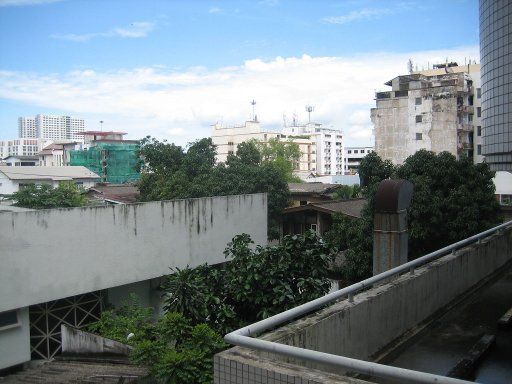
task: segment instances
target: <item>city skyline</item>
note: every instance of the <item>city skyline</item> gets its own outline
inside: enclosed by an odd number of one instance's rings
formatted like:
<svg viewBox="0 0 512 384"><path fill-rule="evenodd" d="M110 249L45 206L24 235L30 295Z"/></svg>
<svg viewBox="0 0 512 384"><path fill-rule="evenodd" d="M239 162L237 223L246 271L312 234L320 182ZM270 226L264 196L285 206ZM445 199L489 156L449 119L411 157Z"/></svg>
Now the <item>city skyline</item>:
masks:
<svg viewBox="0 0 512 384"><path fill-rule="evenodd" d="M39 114L70 115L85 119L87 129L100 129L99 120L104 120L103 130L126 130L129 138L136 139L148 134L181 144L209 135L213 123L239 124L250 118L252 111L250 101L256 99L256 113L263 126L273 128L282 126L284 113L290 122L294 113L303 121L308 120L304 105L315 105L312 120L343 130L347 145L372 145L370 111L374 104L374 92L385 88L383 83L399 74L406 74L409 57L421 68L448 59L463 63L469 59L478 61L478 1L430 2L426 3L391 1L302 2L298 5L285 1L237 2L198 1L193 3L153 2L148 7L133 1L120 9L119 2L113 1L90 4L82 1L5 0L0 2L0 95L0 139L10 139L16 137L18 117ZM443 13L434 12L441 3ZM466 33L453 33L462 28Z"/></svg>

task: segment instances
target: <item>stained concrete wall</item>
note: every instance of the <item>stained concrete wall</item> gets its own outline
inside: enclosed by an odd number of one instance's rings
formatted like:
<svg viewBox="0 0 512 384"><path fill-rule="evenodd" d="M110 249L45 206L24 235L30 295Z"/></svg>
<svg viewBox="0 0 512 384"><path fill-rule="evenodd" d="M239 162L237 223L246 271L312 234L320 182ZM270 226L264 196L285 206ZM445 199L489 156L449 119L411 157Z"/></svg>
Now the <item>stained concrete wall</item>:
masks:
<svg viewBox="0 0 512 384"><path fill-rule="evenodd" d="M76 329L62 324L61 326L62 348L62 353L75 354L80 354L84 355L89 354L111 354L128 356L133 348L126 344L94 334Z"/></svg>
<svg viewBox="0 0 512 384"><path fill-rule="evenodd" d="M416 270L414 275L407 273L388 283L356 295L353 303L343 300L315 314L296 321L263 336L263 339L313 350L367 360L371 360L375 355L395 339L414 328L480 282L492 275L512 259L512 229L503 234L490 236L479 244L472 245L430 263ZM279 363L298 364L322 371L343 374L342 370L337 371L331 367L291 360L275 355L236 347L217 355L224 361L239 361L254 366L254 361L269 361L265 366L267 370L273 370L273 360L277 362L275 369L279 369ZM243 381L226 381L220 380L219 383L234 382L238 383ZM339 382L343 383L345 378L340 375ZM234 377L239 374L235 370Z"/></svg>
<svg viewBox="0 0 512 384"><path fill-rule="evenodd" d="M23 307L43 302L156 278L170 273L169 267L196 266L206 262L213 264L225 261L223 253L227 243L237 234L249 233L256 244L266 245L267 219L267 194L245 195L143 203L138 204L19 212L0 212L0 256L3 264L0 270L0 311Z"/></svg>
<svg viewBox="0 0 512 384"><path fill-rule="evenodd" d="M28 308L20 308L18 311L19 326L7 329L0 330L0 369L2 369L19 364L23 363L30 360L30 344L26 341L30 338L29 316L29 312Z"/></svg>

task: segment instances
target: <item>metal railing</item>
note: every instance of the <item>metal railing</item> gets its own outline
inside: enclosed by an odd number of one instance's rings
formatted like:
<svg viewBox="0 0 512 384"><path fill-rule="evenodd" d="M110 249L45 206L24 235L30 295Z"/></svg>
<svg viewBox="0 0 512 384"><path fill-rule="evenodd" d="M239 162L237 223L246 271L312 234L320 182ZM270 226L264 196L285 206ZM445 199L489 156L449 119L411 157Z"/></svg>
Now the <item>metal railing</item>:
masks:
<svg viewBox="0 0 512 384"><path fill-rule="evenodd" d="M505 223L450 245L416 259L347 287L260 321L234 331L225 336L224 340L231 344L259 350L307 361L329 365L366 375L391 379L402 380L417 383L425 383L456 384L469 383L468 381L375 363L357 359L310 350L250 337L265 331L272 329L299 317L312 312L336 300L347 298L351 303L355 294L364 289L403 273L414 274L415 268L454 252L458 249L470 244L481 241L485 237L498 233L512 225L512 220Z"/></svg>

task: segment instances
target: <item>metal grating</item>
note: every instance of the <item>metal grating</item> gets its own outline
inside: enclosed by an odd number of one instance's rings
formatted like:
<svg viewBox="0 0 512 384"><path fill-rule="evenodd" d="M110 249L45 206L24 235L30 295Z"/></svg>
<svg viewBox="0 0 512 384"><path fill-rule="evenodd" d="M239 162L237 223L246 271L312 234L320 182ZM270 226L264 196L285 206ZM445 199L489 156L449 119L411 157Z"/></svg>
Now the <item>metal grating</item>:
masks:
<svg viewBox="0 0 512 384"><path fill-rule="evenodd" d="M104 291L95 291L97 292L88 293L31 306L29 307L30 325L30 333L31 355L32 359L50 359L61 352L61 324L65 324L74 327L81 328L99 320L103 307Z"/></svg>

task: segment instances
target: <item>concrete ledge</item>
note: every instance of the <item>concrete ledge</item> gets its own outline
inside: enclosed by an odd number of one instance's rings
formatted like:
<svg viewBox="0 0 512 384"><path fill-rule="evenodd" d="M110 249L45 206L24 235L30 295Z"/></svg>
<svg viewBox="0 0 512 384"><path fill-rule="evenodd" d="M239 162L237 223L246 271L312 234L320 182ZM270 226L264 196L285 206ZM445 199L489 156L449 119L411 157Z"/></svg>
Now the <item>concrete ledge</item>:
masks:
<svg viewBox="0 0 512 384"><path fill-rule="evenodd" d="M66 354L104 354L128 356L133 349L130 345L125 344L87 332L61 324L62 346L62 352Z"/></svg>
<svg viewBox="0 0 512 384"><path fill-rule="evenodd" d="M474 374L478 366L483 359L489 352L496 342L496 337L493 335L484 335L470 350L464 357L460 359L454 367L448 372L446 376L460 379L471 380L474 378Z"/></svg>
<svg viewBox="0 0 512 384"><path fill-rule="evenodd" d="M504 329L509 328L512 324L512 308L510 308L498 321L498 326L499 328Z"/></svg>
<svg viewBox="0 0 512 384"><path fill-rule="evenodd" d="M214 359L214 384L224 383L237 384L257 384L261 383L274 384L286 383L309 384L370 384L369 382L357 379L312 369L297 365L260 357L256 356L242 348L234 348L217 354Z"/></svg>

